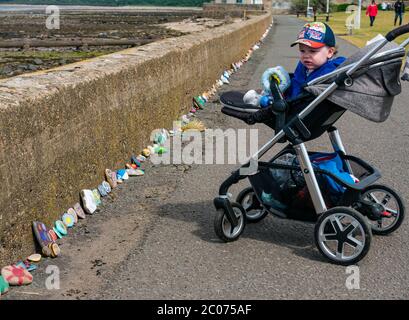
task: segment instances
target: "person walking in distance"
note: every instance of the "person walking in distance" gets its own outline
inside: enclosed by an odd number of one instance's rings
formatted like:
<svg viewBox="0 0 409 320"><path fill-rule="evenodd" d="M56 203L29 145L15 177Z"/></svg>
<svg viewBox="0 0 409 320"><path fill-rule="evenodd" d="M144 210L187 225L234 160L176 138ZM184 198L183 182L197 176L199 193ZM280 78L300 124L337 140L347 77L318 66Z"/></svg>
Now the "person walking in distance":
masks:
<svg viewBox="0 0 409 320"><path fill-rule="evenodd" d="M394 25L396 26L397 20L399 17L399 25L403 24L402 23L403 17L403 15L405 11L405 5L403 1L401 0L397 0L394 5L395 13Z"/></svg>
<svg viewBox="0 0 409 320"><path fill-rule="evenodd" d="M377 3L376 5L375 0L372 0L371 4L367 7L366 15L369 16L370 20L370 26L372 27L378 12Z"/></svg>

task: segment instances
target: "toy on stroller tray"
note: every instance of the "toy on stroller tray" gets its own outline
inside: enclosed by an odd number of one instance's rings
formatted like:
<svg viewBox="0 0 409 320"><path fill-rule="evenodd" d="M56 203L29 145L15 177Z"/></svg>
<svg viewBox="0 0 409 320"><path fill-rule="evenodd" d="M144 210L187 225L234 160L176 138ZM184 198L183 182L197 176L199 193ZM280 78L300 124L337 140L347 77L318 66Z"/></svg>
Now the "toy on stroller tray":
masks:
<svg viewBox="0 0 409 320"><path fill-rule="evenodd" d="M409 24L390 31L383 39L364 47L349 58L334 71L311 81L307 84L302 95L291 100L284 99L275 80L271 80L271 89L274 101L270 107L265 109L243 103L243 92L228 92L221 95L222 113L244 120L250 124L258 122L264 123L275 130L275 136L251 157L247 163L233 173L220 187L219 194L213 201L217 211L214 223L215 232L219 238L226 242L237 240L242 233L247 222L258 222L270 213L279 217L315 223L314 234L316 245L325 258L336 264L351 265L361 260L368 252L373 234L386 235L398 229L404 219L405 209L400 196L392 189L382 184L373 184L382 176L378 170L366 162L354 156L347 155L338 130L333 125L347 109L371 121L380 122L387 120L395 96L401 92L400 73L406 46L409 42L409 38L399 45L392 41L397 37L409 32ZM304 143L320 136L327 131L334 151L330 153L308 152ZM248 177L251 186L241 191L233 203L228 188ZM276 144L289 141L287 145L269 161L265 162L257 160Z"/></svg>

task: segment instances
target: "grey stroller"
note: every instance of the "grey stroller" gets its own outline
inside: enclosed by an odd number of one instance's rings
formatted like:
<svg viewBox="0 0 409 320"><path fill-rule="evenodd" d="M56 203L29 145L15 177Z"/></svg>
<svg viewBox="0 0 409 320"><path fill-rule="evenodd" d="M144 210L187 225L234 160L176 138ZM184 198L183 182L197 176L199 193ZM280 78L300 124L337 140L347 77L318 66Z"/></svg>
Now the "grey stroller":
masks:
<svg viewBox="0 0 409 320"><path fill-rule="evenodd" d="M409 32L409 24L388 32L385 38L365 47L349 58L333 72L309 82L300 96L292 100L285 100L274 79L271 84L274 101L269 108L262 109L243 103L243 92L228 92L220 96L223 113L243 120L249 124L262 122L275 130L276 135L220 186L219 195L213 200L217 211L214 222L215 232L220 239L226 242L237 240L244 230L246 223L259 221L270 213L278 217L315 223L314 234L317 249L331 262L343 265L351 265L361 260L368 252L373 234L386 235L398 229L404 218L405 210L403 202L398 194L387 186L374 183L382 176L378 170L363 160L346 153L338 130L333 125L348 110L372 121L381 122L388 118L395 96L401 92L400 71L408 39L399 45L393 42L396 37ZM327 131L335 153L308 152L304 143L319 137ZM248 177L251 186L240 192L235 201L231 199L232 195L228 192L231 186ZM269 161L259 161L275 144L289 142L282 150ZM337 173L322 164L337 164Z"/></svg>

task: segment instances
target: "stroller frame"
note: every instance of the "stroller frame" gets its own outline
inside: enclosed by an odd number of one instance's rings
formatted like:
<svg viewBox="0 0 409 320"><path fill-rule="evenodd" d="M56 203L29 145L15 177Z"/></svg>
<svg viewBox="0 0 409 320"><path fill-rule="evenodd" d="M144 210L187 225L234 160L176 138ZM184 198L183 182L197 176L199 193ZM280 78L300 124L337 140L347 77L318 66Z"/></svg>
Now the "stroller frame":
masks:
<svg viewBox="0 0 409 320"><path fill-rule="evenodd" d="M376 62L385 55L396 54L401 57L405 54L404 47L409 44L409 38L395 49L377 54L384 46L400 35L409 32L409 23L390 32L359 60L355 63L344 66L328 74L311 81L307 85L318 83L335 77L335 81L311 102L299 113L295 122L291 121L253 155L249 158L247 162L231 175L220 187L218 196L214 200L214 205L219 212L223 212L225 219L219 215L215 220L215 230L219 237L226 242L236 240L236 236L233 231L240 227L241 222L240 211L231 202L231 194L227 192L232 185L258 172L258 165L272 167L266 163L257 161L274 146L286 137L296 154L297 159L308 189L317 216L323 216L328 210L315 173L307 148L303 140L289 137L288 128L295 125L302 132L303 125L302 120L337 89L342 84L348 86L352 85L352 76L362 67L373 68L389 62ZM335 257L327 253L325 248L316 244L325 257L334 263L343 265L352 264L362 259L369 250L369 246L357 255L347 259L337 253ZM355 185L348 185L349 188L362 191L381 177L380 172L359 159L364 167L368 168L371 174ZM335 127L331 127L327 132L334 151L346 155L346 151L339 132ZM230 223L232 234L232 239L224 237L218 230L217 224L223 224L226 219ZM352 174L352 170L347 159L345 163L348 171ZM367 237L366 241L370 242L371 238ZM297 125L301 122L301 128ZM345 212L350 208L344 208ZM346 185L341 180L341 184Z"/></svg>

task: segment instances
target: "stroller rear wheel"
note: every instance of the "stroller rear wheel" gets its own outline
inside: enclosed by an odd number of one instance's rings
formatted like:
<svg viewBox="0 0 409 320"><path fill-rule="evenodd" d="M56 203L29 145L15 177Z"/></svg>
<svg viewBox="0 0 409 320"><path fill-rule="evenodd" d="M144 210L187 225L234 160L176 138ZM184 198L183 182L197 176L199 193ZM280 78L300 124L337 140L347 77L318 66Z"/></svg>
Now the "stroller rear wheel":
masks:
<svg viewBox="0 0 409 320"><path fill-rule="evenodd" d="M369 223L371 227L373 234L380 235L387 235L399 228L403 221L405 213L405 208L403 202L398 194L391 188L384 185L372 185L363 190L361 198L365 201L368 201L380 207L380 217L367 217Z"/></svg>
<svg viewBox="0 0 409 320"><path fill-rule="evenodd" d="M234 241L238 239L242 233L245 227L246 221L245 212L241 205L233 202L231 205L235 214L238 219L238 225L235 227L231 224L227 217L227 215L224 209L218 209L215 217L214 224L214 229L216 234L222 241L226 242L230 242Z"/></svg>
<svg viewBox="0 0 409 320"><path fill-rule="evenodd" d="M314 232L316 245L322 255L333 263L343 265L349 265L354 264L364 258L369 250L372 237L371 229L368 225L364 216L357 211L353 209L345 207L335 207L320 215L316 224Z"/></svg>
<svg viewBox="0 0 409 320"><path fill-rule="evenodd" d="M268 211L264 208L262 206L257 198L255 193L252 187L247 187L239 193L237 197L236 202L242 206L245 211L246 219L248 223L255 223L260 221L268 215Z"/></svg>

